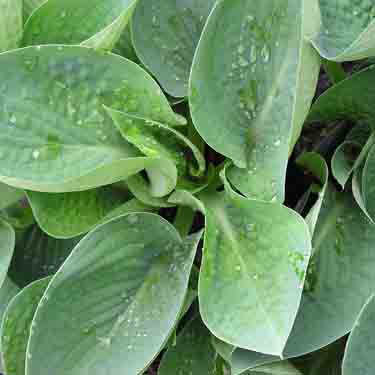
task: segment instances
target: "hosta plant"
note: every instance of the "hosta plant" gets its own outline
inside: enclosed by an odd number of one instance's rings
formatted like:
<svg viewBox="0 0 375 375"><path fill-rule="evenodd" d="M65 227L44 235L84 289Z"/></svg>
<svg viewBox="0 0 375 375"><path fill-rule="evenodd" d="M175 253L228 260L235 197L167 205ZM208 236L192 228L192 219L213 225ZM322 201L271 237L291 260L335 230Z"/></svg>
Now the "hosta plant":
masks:
<svg viewBox="0 0 375 375"><path fill-rule="evenodd" d="M375 35L375 0L0 0L0 344L2 372L7 375L243 375L374 375L375 265Z"/></svg>

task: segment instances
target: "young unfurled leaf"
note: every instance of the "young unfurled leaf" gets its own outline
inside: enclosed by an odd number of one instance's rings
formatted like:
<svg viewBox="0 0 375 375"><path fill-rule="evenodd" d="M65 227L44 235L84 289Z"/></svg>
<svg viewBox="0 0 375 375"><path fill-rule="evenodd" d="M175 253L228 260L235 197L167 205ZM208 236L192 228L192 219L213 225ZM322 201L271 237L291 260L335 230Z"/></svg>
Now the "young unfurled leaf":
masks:
<svg viewBox="0 0 375 375"><path fill-rule="evenodd" d="M61 192L80 191L106 185L124 179L146 168L166 169L169 183L159 187L160 193L168 194L174 187L177 176L174 165L158 158L143 158L137 150L122 138L104 109L104 105L173 125L184 123L183 119L173 113L167 101L154 81L140 68L134 63L114 55L100 53L88 48L68 46L42 46L22 49L2 55L0 61L2 76L0 91L0 180L13 186L44 192Z"/></svg>
<svg viewBox="0 0 375 375"><path fill-rule="evenodd" d="M319 32L315 35L311 35L312 42L322 56L327 59L335 61L349 61L361 59L375 55L375 43L373 36L375 29L375 24L374 20L375 14L375 5L373 1L364 0L352 1L340 0L336 1L328 0L319 0L321 15L321 23Z"/></svg>
<svg viewBox="0 0 375 375"><path fill-rule="evenodd" d="M180 177L184 177L190 173L196 176L202 176L205 170L205 159L196 146L186 137L178 131L166 125L148 119L109 109L107 109L115 124L125 139L139 149L145 155L151 157L159 157L172 160L175 164ZM188 157L194 158L193 164L188 164Z"/></svg>
<svg viewBox="0 0 375 375"><path fill-rule="evenodd" d="M4 368L7 375L25 375L26 349L30 334L32 320L34 316L36 309L51 278L50 277L37 281L31 284L24 289L12 299L5 312L1 329L1 340L2 354L4 361Z"/></svg>
<svg viewBox="0 0 375 375"><path fill-rule="evenodd" d="M229 194L218 193L206 195L203 199L206 206L206 225L203 262L200 275L199 286L200 309L203 320L215 336L233 345L267 354L281 355L293 325L299 306L305 274L311 250L311 243L308 229L302 218L296 213L285 207L278 204L246 199L234 193Z"/></svg>
<svg viewBox="0 0 375 375"><path fill-rule="evenodd" d="M313 153L305 153L297 159L297 164L315 175L322 185L320 187L317 183L313 185L312 190L318 194L318 199L311 208L305 220L310 230L311 235L313 236L318 218L319 217L322 205L325 195L328 184L329 172L327 164L323 158L319 154Z"/></svg>
<svg viewBox="0 0 375 375"><path fill-rule="evenodd" d="M147 0L140 0L135 11L132 24L132 32L135 49L138 56L142 62L158 80L164 89L171 95L175 97L182 97L187 96L189 76L193 57L204 25L215 0L185 0L177 2L173 0L155 0L151 3Z"/></svg>
<svg viewBox="0 0 375 375"><path fill-rule="evenodd" d="M170 347L163 357L158 371L158 375L174 375L177 373L181 375L198 374L213 375L214 373L216 353L211 343L211 337L209 332L202 322L200 318L197 317L187 324L187 325L178 336L176 346Z"/></svg>
<svg viewBox="0 0 375 375"><path fill-rule="evenodd" d="M337 193L332 186L328 186L315 230L313 240L314 254L310 262L300 309L292 332L284 352L284 357L297 356L322 348L348 333L352 328L355 320L361 308L369 296L373 293L375 254L372 250L375 239L375 233L374 226L356 204L350 194Z"/></svg>
<svg viewBox="0 0 375 375"><path fill-rule="evenodd" d="M67 240L58 240L49 236L41 230L35 223L18 235L13 257L9 270L9 275L18 286L23 287L39 279L44 278L57 272L57 271L71 253L73 249L80 239L80 237Z"/></svg>
<svg viewBox="0 0 375 375"><path fill-rule="evenodd" d="M98 225L109 219L114 214L119 215L131 212L141 212L149 210L146 206L139 202L132 200L127 200L122 192L108 186L86 191L67 193L42 193L29 191L27 195L35 217L38 223L43 230L51 236L57 238L72 238L86 233Z"/></svg>
<svg viewBox="0 0 375 375"><path fill-rule="evenodd" d="M183 242L175 229L166 221L157 215L149 214L128 214L99 227L82 240L52 280L44 295L44 302L38 306L33 323L35 327L29 341L26 371L28 375L66 374L75 375L89 373L114 375L120 373L137 374L143 371L163 347L175 325L184 302L191 268L200 234L192 236ZM54 332L55 340L50 340L50 332Z"/></svg>
<svg viewBox="0 0 375 375"><path fill-rule="evenodd" d="M129 20L136 4L138 0L93 0L89 1L81 0L50 0L45 2L32 13L25 26L23 42L26 46L30 45L53 44L82 44L92 47L99 48L112 49L119 39Z"/></svg>
<svg viewBox="0 0 375 375"><path fill-rule="evenodd" d="M292 0L288 1L268 0L260 2L236 0L225 0L217 2L208 20L197 49L192 68L189 98L193 122L203 139L218 152L232 159L237 168L228 171L228 178L241 192L251 198L283 201L286 169L289 153L300 133L303 122L309 108L314 92L320 64L319 58L304 39L305 33L315 27L317 10L315 1Z"/></svg>
<svg viewBox="0 0 375 375"><path fill-rule="evenodd" d="M373 326L375 318L375 299L373 295L363 307L354 325L353 330L350 335L348 340L343 363L343 375L355 375L359 374L364 375L372 375L375 370L374 360L375 350L375 340L373 332Z"/></svg>
<svg viewBox="0 0 375 375"><path fill-rule="evenodd" d="M0 53L6 51L14 49L19 47L22 38L23 26L23 0L0 0Z"/></svg>

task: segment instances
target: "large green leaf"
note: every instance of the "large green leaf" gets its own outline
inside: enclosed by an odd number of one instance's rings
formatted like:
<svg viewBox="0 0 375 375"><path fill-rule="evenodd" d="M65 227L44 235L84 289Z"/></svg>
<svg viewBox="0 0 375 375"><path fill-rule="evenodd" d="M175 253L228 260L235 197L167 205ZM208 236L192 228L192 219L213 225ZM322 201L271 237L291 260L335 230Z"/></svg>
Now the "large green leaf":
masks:
<svg viewBox="0 0 375 375"><path fill-rule="evenodd" d="M56 44L78 44L82 43L91 47L112 49L119 39L129 20L136 4L137 0L93 0L89 1L81 0L50 0L45 2L32 13L25 26L23 41L25 45Z"/></svg>
<svg viewBox="0 0 375 375"><path fill-rule="evenodd" d="M189 78L192 60L204 25L215 0L184 0L180 1L170 0L153 0L151 5L148 0L139 0L132 22L132 34L136 53L142 62L154 75L169 94L175 97L182 97L187 95Z"/></svg>
<svg viewBox="0 0 375 375"><path fill-rule="evenodd" d="M350 335L348 340L343 363L343 375L372 375L375 370L374 360L375 350L375 338L373 328L375 317L375 298L373 295L366 303L360 313L355 323L353 330Z"/></svg>
<svg viewBox="0 0 375 375"><path fill-rule="evenodd" d="M203 261L199 281L199 295L201 315L205 323L215 336L233 345L267 354L281 355L293 325L300 302L305 274L311 250L311 242L308 229L304 221L298 214L283 206L278 204L246 199L234 193L208 193L203 198L206 205L206 226Z"/></svg>
<svg viewBox="0 0 375 375"><path fill-rule="evenodd" d="M14 49L19 47L20 42L22 38L23 26L23 0L0 0L0 53L6 51Z"/></svg>
<svg viewBox="0 0 375 375"><path fill-rule="evenodd" d="M43 230L51 236L57 238L72 238L86 233L99 224L105 221L114 214L118 216L130 212L141 212L149 210L146 206L135 200L127 200L122 192L113 187L108 186L86 191L69 193L42 193L29 191L27 195L35 217L38 223Z"/></svg>
<svg viewBox="0 0 375 375"><path fill-rule="evenodd" d="M1 287L0 288L0 321L2 321L3 317L3 316L8 305L11 300L20 290L18 286L11 281L9 277L6 277ZM0 371L3 371L3 363L2 356L0 356ZM2 352L1 345L1 341L0 344L0 352Z"/></svg>
<svg viewBox="0 0 375 375"><path fill-rule="evenodd" d="M9 270L9 275L16 284L23 287L36 280L54 274L64 262L80 239L78 238L67 240L59 240L52 238L47 235L36 225L32 225L19 235L15 249L14 254Z"/></svg>
<svg viewBox="0 0 375 375"><path fill-rule="evenodd" d="M375 262L375 254L372 250L375 239L375 228L362 212L350 195L336 192L333 187L328 186L315 231L313 241L314 254L310 262L301 305L293 330L284 352L284 357L297 356L319 349L347 334L352 328L359 311L374 289L375 276L373 271Z"/></svg>
<svg viewBox="0 0 375 375"><path fill-rule="evenodd" d="M216 353L211 343L211 336L199 317L192 320L182 331L177 338L176 346L170 347L163 357L158 371L158 375L173 375L177 374L182 375L199 374L212 375L214 374Z"/></svg>
<svg viewBox="0 0 375 375"><path fill-rule="evenodd" d="M327 122L336 120L347 119L354 121L364 120L373 125L375 117L375 109L373 105L375 94L375 66L371 66L351 76L335 85L323 93L314 104L308 117L308 122Z"/></svg>
<svg viewBox="0 0 375 375"><path fill-rule="evenodd" d="M210 146L220 153L232 159L237 167L230 171L228 176L232 183L243 193L251 198L283 201L286 168L290 149L298 137L314 93L320 64L318 56L306 42L304 38L306 29L310 29L310 21L317 21L315 1L291 0L281 2L277 0L267 0L260 2L236 0L224 0L217 3L206 24L194 59L191 76L189 97L193 122L199 133Z"/></svg>
<svg viewBox="0 0 375 375"><path fill-rule="evenodd" d="M321 12L321 25L318 34L312 37L312 41L321 55L327 59L337 61L350 61L360 59L375 55L375 43L373 36L375 29L375 24L374 20L375 14L375 3L371 0L359 0L355 1L347 0L319 0Z"/></svg>
<svg viewBox="0 0 375 375"><path fill-rule="evenodd" d="M6 207L11 205L19 200L24 196L24 192L23 191L4 184L0 183L0 210L6 208Z"/></svg>
<svg viewBox="0 0 375 375"><path fill-rule="evenodd" d="M137 150L123 139L104 109L103 105L123 110L128 113L138 114L167 124L178 125L186 121L179 116L174 114L160 89L147 73L135 64L118 56L100 53L88 48L72 46L44 46L42 47L31 47L3 54L0 59L0 69L2 73L2 83L0 95L0 160L0 180L11 185L32 190L50 192L63 192L87 190L95 187L109 184L126 178L145 168L168 168L168 182L176 179L173 163L159 158L142 158ZM158 191L167 194L174 187L164 184L168 191Z"/></svg>
<svg viewBox="0 0 375 375"><path fill-rule="evenodd" d="M15 244L15 233L13 229L9 224L4 221L0 219L0 288L3 283L7 275L8 269L13 255Z"/></svg>
<svg viewBox="0 0 375 375"><path fill-rule="evenodd" d="M1 330L1 340L2 354L4 362L4 368L7 375L25 375L26 350L30 332L32 320L38 305L50 280L50 277L36 281L28 286L12 299L5 312L3 319Z"/></svg>
<svg viewBox="0 0 375 375"><path fill-rule="evenodd" d="M149 214L128 214L99 227L82 240L52 280L44 296L44 303L38 307L33 323L35 327L29 341L26 371L28 375L49 375L53 373L57 375L76 375L86 373L97 375L105 373L109 375L116 374L133 375L142 372L160 351L173 329L183 306L192 264L200 234L191 237L183 242L175 229L166 221L157 215ZM50 332L54 332L55 339L51 340Z"/></svg>

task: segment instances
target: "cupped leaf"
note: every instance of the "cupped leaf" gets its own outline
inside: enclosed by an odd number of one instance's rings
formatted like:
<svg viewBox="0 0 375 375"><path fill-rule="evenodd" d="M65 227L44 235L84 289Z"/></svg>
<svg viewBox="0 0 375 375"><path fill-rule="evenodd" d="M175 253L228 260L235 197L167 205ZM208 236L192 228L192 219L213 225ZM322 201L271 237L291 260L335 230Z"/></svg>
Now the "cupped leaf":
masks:
<svg viewBox="0 0 375 375"><path fill-rule="evenodd" d="M132 33L135 50L142 63L147 67L158 80L164 89L171 95L175 97L183 97L187 95L189 75L194 54L204 25L215 0L185 0L177 2L173 0L154 0L151 5L148 0L139 0L132 22Z"/></svg>
<svg viewBox="0 0 375 375"><path fill-rule="evenodd" d="M146 206L139 202L132 200L127 201L122 192L111 186L108 186L82 192L62 193L55 194L51 193L28 192L27 195L35 217L40 227L51 236L57 238L72 238L86 233L115 214L118 216L130 212L140 212L149 210Z"/></svg>
<svg viewBox="0 0 375 375"><path fill-rule="evenodd" d="M50 0L45 2L32 13L25 26L23 41L24 45L59 44L84 44L90 47L112 49L120 37L130 18L138 0L111 0L107 1L97 0L93 0L89 2L84 0Z"/></svg>
<svg viewBox="0 0 375 375"><path fill-rule="evenodd" d="M9 270L9 275L16 284L23 287L36 280L55 274L70 254L80 238L76 238L68 240L58 240L48 236L36 225L32 225L19 235L15 249L14 254Z"/></svg>
<svg viewBox="0 0 375 375"><path fill-rule="evenodd" d="M201 315L205 323L215 336L233 345L267 354L280 356L283 350L293 325L299 306L305 274L311 250L311 243L308 229L302 218L296 213L278 204L246 199L234 193L211 193L204 197L206 208L206 226L203 261L199 281L199 295Z"/></svg>
<svg viewBox="0 0 375 375"><path fill-rule="evenodd" d="M176 345L174 347L170 347L163 357L158 371L158 375L174 375L177 373L181 375L200 374L214 375L216 354L211 342L211 337L209 332L199 317L190 321L178 336Z"/></svg>
<svg viewBox="0 0 375 375"><path fill-rule="evenodd" d="M2 353L4 364L4 368L7 375L25 375L26 349L30 333L32 320L38 305L50 280L50 277L37 281L29 285L13 298L6 310L3 318L1 330L1 341Z"/></svg>
<svg viewBox="0 0 375 375"><path fill-rule="evenodd" d="M15 233L13 229L9 224L4 221L0 219L0 257L1 261L0 262L0 288L3 283L7 275L8 269L13 255L15 244Z"/></svg>
<svg viewBox="0 0 375 375"><path fill-rule="evenodd" d="M355 375L359 374L364 375L370 375L374 373L375 369L374 361L375 349L375 340L373 332L373 325L375 318L375 297L373 295L363 307L356 321L348 340L343 363L343 375Z"/></svg>
<svg viewBox="0 0 375 375"><path fill-rule="evenodd" d="M312 107L307 120L310 122L328 122L336 120L347 119L354 121L363 121L368 122L372 127L375 117L375 109L373 105L375 94L375 66L373 65L355 74L335 85L323 93L316 101Z"/></svg>
<svg viewBox="0 0 375 375"><path fill-rule="evenodd" d="M23 26L23 0L0 0L0 53L6 51L14 49L19 47L20 42L22 38Z"/></svg>
<svg viewBox="0 0 375 375"><path fill-rule="evenodd" d="M338 193L332 186L328 186L315 230L313 240L314 254L310 262L300 309L292 332L284 352L284 357L298 356L321 348L333 342L350 331L361 308L372 293L375 280L373 271L375 260L375 256L372 250L375 237L374 226L356 204L350 194Z"/></svg>
<svg viewBox="0 0 375 375"><path fill-rule="evenodd" d="M176 180L176 172L173 165L169 165L167 161L160 162L160 158L142 158L138 151L122 138L104 109L104 105L173 125L184 123L184 119L174 114L160 89L147 73L135 64L118 56L100 53L92 49L73 46L45 46L41 47L31 47L3 54L0 59L0 69L3 75L0 96L0 127L0 180L11 185L32 190L57 193L61 192L80 191L110 184L128 177L146 168L168 169L168 181ZM174 188L168 184L162 193L167 194Z"/></svg>
<svg viewBox="0 0 375 375"><path fill-rule="evenodd" d="M314 94L320 63L318 57L306 43L304 37L307 19L315 21L316 8L312 6L316 2L297 0L284 1L270 0L260 2L235 0L224 0L217 3L209 17L197 49L192 68L190 83L190 99L192 119L196 128L205 141L218 152L232 159L237 167L228 172L229 179L240 191L251 198L283 201L284 197L285 174L290 148L297 138Z"/></svg>
<svg viewBox="0 0 375 375"><path fill-rule="evenodd" d="M349 61L361 59L375 55L375 43L373 39L373 34L375 30L375 24L374 20L375 14L375 5L373 1L364 0L352 1L340 0L336 1L326 0L319 0L321 15L321 24L319 32L311 37L313 44L324 58L335 61Z"/></svg>
<svg viewBox="0 0 375 375"><path fill-rule="evenodd" d="M332 158L331 166L333 175L339 183L343 189L344 189L354 169L356 158L361 148L360 145L353 142L346 141L341 144L336 150Z"/></svg>
<svg viewBox="0 0 375 375"><path fill-rule="evenodd" d="M128 214L99 227L82 240L52 280L44 295L44 303L39 305L33 322L35 328L29 342L26 369L28 375L41 375L53 373L57 375L90 373L114 375L119 373L133 375L143 371L163 347L175 325L183 305L195 251L201 234L192 236L183 242L174 228L166 221L157 215L149 214ZM55 340L50 340L50 332L54 332Z"/></svg>
<svg viewBox="0 0 375 375"><path fill-rule="evenodd" d="M24 192L21 190L12 187L5 184L0 183L0 210L1 210L15 203L20 200L24 196Z"/></svg>

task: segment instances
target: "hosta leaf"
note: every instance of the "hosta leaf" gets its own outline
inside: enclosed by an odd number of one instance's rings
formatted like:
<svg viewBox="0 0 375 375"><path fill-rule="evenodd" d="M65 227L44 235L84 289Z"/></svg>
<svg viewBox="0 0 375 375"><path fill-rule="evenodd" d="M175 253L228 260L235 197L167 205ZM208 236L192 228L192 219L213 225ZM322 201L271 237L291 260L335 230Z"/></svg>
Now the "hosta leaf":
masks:
<svg viewBox="0 0 375 375"><path fill-rule="evenodd" d="M181 375L200 374L210 375L214 374L216 353L212 346L210 334L199 317L191 321L178 336L176 346L170 347L163 357L158 371L158 375L173 375L177 374Z"/></svg>
<svg viewBox="0 0 375 375"><path fill-rule="evenodd" d="M127 201L123 193L109 186L81 192L53 194L55 193L42 193L29 191L27 195L35 217L38 223L43 230L51 236L57 238L71 238L86 233L99 224L107 220L109 216L115 213L119 216L129 212L144 211L149 209L138 201L138 204L132 200Z"/></svg>
<svg viewBox="0 0 375 375"><path fill-rule="evenodd" d="M175 97L183 97L187 95L190 70L195 50L199 40L204 25L215 0L184 0L180 1L168 0L154 0L151 5L148 0L140 0L135 11L132 23L132 34L136 53L142 62L154 75L169 94Z"/></svg>
<svg viewBox="0 0 375 375"><path fill-rule="evenodd" d="M1 287L0 288L0 321L2 321L3 317L3 316L8 305L11 300L20 290L18 286L11 281L9 277L6 277ZM3 363L2 356L0 356L0 371L3 371ZM1 345L1 341L0 344L0 352L2 352Z"/></svg>
<svg viewBox="0 0 375 375"><path fill-rule="evenodd" d="M206 227L203 260L199 283L199 291L200 309L203 320L215 336L231 344L247 349L279 356L282 352L293 325L300 301L305 273L310 255L311 247L309 231L302 218L296 213L281 205L262 201L248 200L234 193L226 194L207 194L204 198L206 206Z"/></svg>
<svg viewBox="0 0 375 375"><path fill-rule="evenodd" d="M0 183L0 210L6 208L6 207L11 205L19 200L24 196L24 192L23 191L4 184Z"/></svg>
<svg viewBox="0 0 375 375"><path fill-rule="evenodd" d="M373 325L375 318L375 299L373 295L366 303L362 309L356 321L348 340L343 363L343 375L355 375L359 374L364 375L370 375L374 373L375 369L374 361L373 361L375 353L375 339L373 333Z"/></svg>
<svg viewBox="0 0 375 375"><path fill-rule="evenodd" d="M142 115L155 120L171 124L179 124L185 121L173 113L167 101L154 81L136 64L115 55L99 53L92 49L72 46L44 46L42 47L30 47L1 55L0 66L3 76L0 88L0 128L0 180L11 185L32 190L48 192L63 192L87 190L95 187L109 184L126 178L145 168L168 168L168 182L176 179L173 165L168 165L167 161L160 162L160 158L142 158L135 148L123 139L104 110L103 105ZM173 187L166 185L167 191L162 192L167 194Z"/></svg>
<svg viewBox="0 0 375 375"><path fill-rule="evenodd" d="M298 375L302 375L302 373L295 367L290 363L287 361L280 361L278 362L269 364L260 366L260 367L255 368L244 373L244 375Z"/></svg>
<svg viewBox="0 0 375 375"><path fill-rule="evenodd" d="M373 186L375 181L375 146L373 145L370 150L368 154L367 158L364 164L361 176L362 176L361 187L362 198L364 203L365 211L370 217L373 221L375 218L375 204L374 200L375 196L375 187Z"/></svg>
<svg viewBox="0 0 375 375"><path fill-rule="evenodd" d="M373 268L375 263L375 255L372 250L375 237L374 225L370 224L369 220L357 206L350 194L337 193L332 186L328 186L315 231L313 241L314 254L310 263L301 305L293 330L284 353L284 357L297 356L319 349L347 334L352 328L355 320L362 306L373 292L374 278Z"/></svg>
<svg viewBox="0 0 375 375"><path fill-rule="evenodd" d="M10 267L9 272L10 277L20 286L23 287L36 280L54 274L60 267L70 254L74 247L78 242L80 238L65 240L58 240L48 236L36 225L32 225L21 234L19 235Z"/></svg>
<svg viewBox="0 0 375 375"><path fill-rule="evenodd" d="M335 85L323 93L315 102L308 117L308 122L327 122L336 120L347 119L354 121L363 120L373 125L375 117L375 110L373 103L375 96L375 66L371 66L351 76Z"/></svg>
<svg viewBox="0 0 375 375"><path fill-rule="evenodd" d="M76 375L85 373L114 375L119 373L132 375L142 372L159 352L173 330L184 302L191 268L200 234L191 237L183 242L174 228L166 221L157 215L149 214L128 214L99 227L82 240L52 280L44 296L44 303L38 307L33 323L35 328L29 342L26 369L27 375L64 374ZM50 340L50 332L54 332L55 340Z"/></svg>
<svg viewBox="0 0 375 375"><path fill-rule="evenodd" d="M135 146L145 155L151 157L159 157L172 160L176 166L180 177L183 177L190 172L195 175L202 176L205 170L205 159L196 146L186 137L178 131L163 124L147 119L117 111L107 109L116 126L127 141ZM195 163L189 167L187 160L191 155L194 159Z"/></svg>
<svg viewBox="0 0 375 375"><path fill-rule="evenodd" d="M193 122L203 139L218 152L232 159L238 168L229 171L228 178L243 193L251 198L283 201L284 195L285 173L290 149L292 144L298 136L313 95L320 65L318 57L304 41L305 22L307 18L314 20L315 8L310 5L316 2L297 0L281 1L275 0L268 0L260 2L235 0L224 0L217 3L208 20L197 49L192 68L189 97ZM312 10L304 16L305 6Z"/></svg>
<svg viewBox="0 0 375 375"><path fill-rule="evenodd" d="M23 0L23 7L24 17L24 21L26 21L34 10L41 6L41 5L47 1L48 0Z"/></svg>
<svg viewBox="0 0 375 375"><path fill-rule="evenodd" d="M267 355L260 353L252 351L245 350L238 347L233 353L230 363L231 369L231 375L239 375L250 369L255 369L261 366L275 362L279 362L280 361L279 357Z"/></svg>
<svg viewBox="0 0 375 375"><path fill-rule="evenodd" d="M31 284L24 289L16 296L12 300L5 311L1 331L1 343L4 362L4 368L7 375L25 375L26 350L31 328L31 323L37 307L50 280L50 277L37 281Z"/></svg>
<svg viewBox="0 0 375 375"><path fill-rule="evenodd" d="M3 283L7 275L7 272L13 255L15 244L15 233L13 229L9 224L4 221L0 219L0 260L1 258L0 265L0 288Z"/></svg>
<svg viewBox="0 0 375 375"><path fill-rule="evenodd" d="M321 12L321 26L317 35L312 37L312 41L321 55L327 59L337 61L351 61L375 55L375 43L373 39L373 34L375 30L375 24L374 20L375 14L375 3L371 0L360 0L356 1L340 0L336 1L326 0L319 0Z"/></svg>
<svg viewBox="0 0 375 375"><path fill-rule="evenodd" d="M130 18L136 4L137 0L91 0L90 2L83 0L49 0L44 3L32 13L25 26L23 41L24 45L57 44L78 44L82 43L91 47L112 49L120 37Z"/></svg>
<svg viewBox="0 0 375 375"><path fill-rule="evenodd" d="M22 37L23 27L23 0L0 0L0 53L6 51L18 48Z"/></svg>

